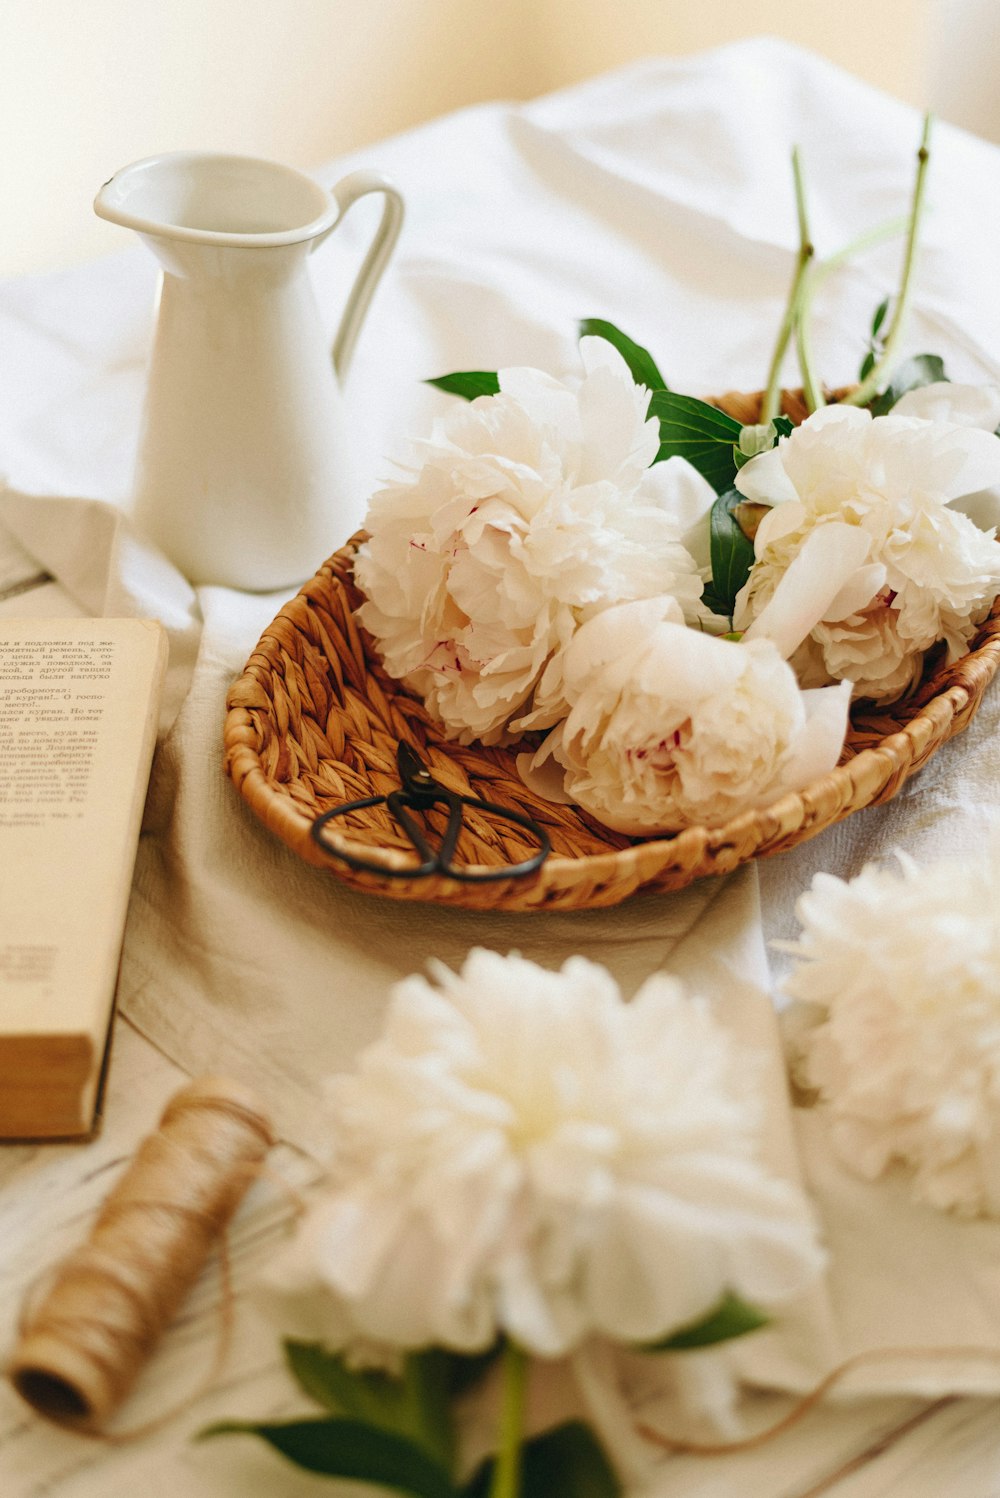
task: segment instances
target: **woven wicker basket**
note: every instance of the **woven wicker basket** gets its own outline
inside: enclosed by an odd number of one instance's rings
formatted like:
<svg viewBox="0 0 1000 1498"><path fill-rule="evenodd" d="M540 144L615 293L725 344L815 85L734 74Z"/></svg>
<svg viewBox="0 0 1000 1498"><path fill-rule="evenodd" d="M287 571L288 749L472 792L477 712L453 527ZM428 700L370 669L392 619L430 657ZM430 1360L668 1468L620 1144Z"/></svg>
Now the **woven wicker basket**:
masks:
<svg viewBox="0 0 1000 1498"><path fill-rule="evenodd" d="M334 555L283 609L269 627L228 696L225 740L226 770L259 819L302 858L371 893L483 909L576 909L615 905L639 889L673 891L703 877L726 873L750 858L786 851L858 809L890 799L944 742L967 726L1000 662L1000 598L967 655L950 668L929 668L916 695L874 715L854 715L840 766L802 792L787 795L763 811L744 813L720 828L691 827L676 835L636 841L603 827L581 811L539 800L519 780L512 750L457 745L445 739L420 702L387 675L353 614L360 601L351 570L359 536ZM309 835L315 816L339 803L385 793L397 787L396 748L401 738L411 742L446 786L525 812L547 828L554 851L535 875L472 885L437 876L391 879L354 870L325 855ZM529 857L535 845L512 826L499 827L467 810L459 854L466 863L495 866ZM402 868L413 858L408 846L381 805L352 815L326 834L346 848L389 849L386 858ZM760 396L733 394L715 403L744 423L758 420ZM798 395L788 393L783 408L797 422L806 414Z"/></svg>

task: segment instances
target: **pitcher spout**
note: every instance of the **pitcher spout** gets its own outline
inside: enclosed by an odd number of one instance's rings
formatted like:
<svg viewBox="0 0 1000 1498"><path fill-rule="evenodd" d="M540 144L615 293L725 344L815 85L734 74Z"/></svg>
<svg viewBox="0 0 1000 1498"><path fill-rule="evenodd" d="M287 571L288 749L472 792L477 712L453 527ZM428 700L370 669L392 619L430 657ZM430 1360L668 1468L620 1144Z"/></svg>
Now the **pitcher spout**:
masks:
<svg viewBox="0 0 1000 1498"><path fill-rule="evenodd" d="M339 206L323 188L295 169L259 158L194 152L176 152L146 158L120 170L103 185L94 200L94 210L101 218L149 236L223 247L243 248L288 246L313 241L327 233L339 217Z"/></svg>

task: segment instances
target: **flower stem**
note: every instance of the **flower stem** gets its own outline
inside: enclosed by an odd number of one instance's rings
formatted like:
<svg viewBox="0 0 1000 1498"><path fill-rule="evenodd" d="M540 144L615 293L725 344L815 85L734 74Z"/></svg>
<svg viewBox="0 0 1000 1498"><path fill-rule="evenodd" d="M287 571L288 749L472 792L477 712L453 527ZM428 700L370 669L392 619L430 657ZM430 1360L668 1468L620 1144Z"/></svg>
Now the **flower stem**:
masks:
<svg viewBox="0 0 1000 1498"><path fill-rule="evenodd" d="M930 159L930 137L933 117L929 112L924 118L921 142L917 154L917 167L900 288L890 325L883 344L881 355L865 379L845 400L845 404L865 406L886 388L898 355L898 346L908 311L916 249L925 201L927 170Z"/></svg>
<svg viewBox="0 0 1000 1498"><path fill-rule="evenodd" d="M808 410L814 411L826 405L821 382L816 377L811 341L811 321L808 315L808 290L811 279L812 255L806 266L795 312L795 330L798 357L803 384L804 397ZM795 176L796 200L800 230L800 238L806 240L810 238L807 215L804 180L797 152L793 156L793 168Z"/></svg>
<svg viewBox="0 0 1000 1498"><path fill-rule="evenodd" d="M521 1456L526 1388L527 1354L508 1340L504 1345L502 1399L498 1450L488 1498L519 1498L521 1486Z"/></svg>
<svg viewBox="0 0 1000 1498"><path fill-rule="evenodd" d="M909 222L908 218L895 218L858 237L821 262L812 262L802 285L797 314L796 328L800 362L803 367L804 384L807 403L813 411L826 403L811 374L811 356L809 342L812 320L812 308L815 297L831 274L856 255L873 248L907 229Z"/></svg>
<svg viewBox="0 0 1000 1498"><path fill-rule="evenodd" d="M779 413L781 393L780 380L782 363L792 334L799 322L799 309L807 272L815 252L810 238L799 154L797 146L792 152L792 162L799 230L799 249L786 309L772 356L765 395L763 400L760 419L763 425L769 422Z"/></svg>

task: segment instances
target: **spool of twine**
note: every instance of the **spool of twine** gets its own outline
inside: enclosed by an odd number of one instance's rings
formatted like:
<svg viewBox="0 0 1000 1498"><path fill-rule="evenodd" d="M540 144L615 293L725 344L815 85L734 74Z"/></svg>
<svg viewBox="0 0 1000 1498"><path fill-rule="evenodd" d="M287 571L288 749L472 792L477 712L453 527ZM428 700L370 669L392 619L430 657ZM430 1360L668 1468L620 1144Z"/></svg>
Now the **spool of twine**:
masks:
<svg viewBox="0 0 1000 1498"><path fill-rule="evenodd" d="M209 1076L184 1087L167 1105L156 1132L145 1139L123 1177L105 1201L86 1242L63 1261L29 1299L23 1311L19 1340L6 1372L21 1396L44 1416L64 1424L96 1429L122 1403L157 1339L178 1308L255 1176L273 1140L269 1120L254 1095L238 1083Z"/></svg>

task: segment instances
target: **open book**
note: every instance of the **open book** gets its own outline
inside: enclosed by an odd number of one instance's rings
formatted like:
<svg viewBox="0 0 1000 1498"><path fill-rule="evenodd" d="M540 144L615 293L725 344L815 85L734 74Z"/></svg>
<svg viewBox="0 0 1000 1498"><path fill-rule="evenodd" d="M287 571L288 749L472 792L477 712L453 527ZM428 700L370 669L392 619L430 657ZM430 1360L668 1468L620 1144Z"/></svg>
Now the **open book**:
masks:
<svg viewBox="0 0 1000 1498"><path fill-rule="evenodd" d="M158 623L132 619L0 618L0 1137L70 1136L92 1130L108 1033L137 842L155 739L157 706L166 660L166 635Z"/></svg>

